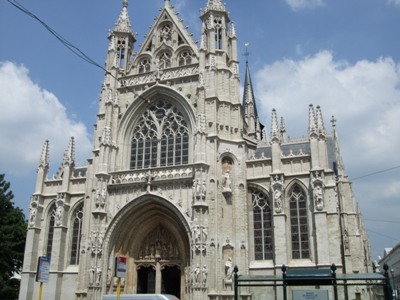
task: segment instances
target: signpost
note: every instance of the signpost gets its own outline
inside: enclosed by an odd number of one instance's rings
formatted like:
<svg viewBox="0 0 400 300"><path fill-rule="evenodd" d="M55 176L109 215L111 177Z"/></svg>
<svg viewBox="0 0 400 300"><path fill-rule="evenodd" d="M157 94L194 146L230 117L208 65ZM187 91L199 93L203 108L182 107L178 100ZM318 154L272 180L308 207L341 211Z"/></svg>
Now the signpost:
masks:
<svg viewBox="0 0 400 300"><path fill-rule="evenodd" d="M47 283L49 279L50 261L50 257L42 256L41 255L38 259L37 271L36 276L36 282L40 282L39 297L38 299L41 300L42 295L43 283Z"/></svg>
<svg viewBox="0 0 400 300"><path fill-rule="evenodd" d="M115 262L115 276L118 277L117 296L117 300L120 300L121 281L121 278L126 278L126 257L116 257Z"/></svg>

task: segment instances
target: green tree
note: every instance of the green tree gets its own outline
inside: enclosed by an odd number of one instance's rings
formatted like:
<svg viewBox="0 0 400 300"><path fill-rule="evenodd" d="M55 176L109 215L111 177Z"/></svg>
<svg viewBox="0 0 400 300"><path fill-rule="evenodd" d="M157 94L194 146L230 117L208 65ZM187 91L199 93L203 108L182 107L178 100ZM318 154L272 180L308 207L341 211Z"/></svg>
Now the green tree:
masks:
<svg viewBox="0 0 400 300"><path fill-rule="evenodd" d="M18 298L19 288L19 280L15 279L14 275L19 273L22 267L25 244L27 225L23 211L19 208L14 206L13 200L14 196L10 189L10 183L4 180L5 176L4 174L0 174L0 299L6 299L13 300Z"/></svg>

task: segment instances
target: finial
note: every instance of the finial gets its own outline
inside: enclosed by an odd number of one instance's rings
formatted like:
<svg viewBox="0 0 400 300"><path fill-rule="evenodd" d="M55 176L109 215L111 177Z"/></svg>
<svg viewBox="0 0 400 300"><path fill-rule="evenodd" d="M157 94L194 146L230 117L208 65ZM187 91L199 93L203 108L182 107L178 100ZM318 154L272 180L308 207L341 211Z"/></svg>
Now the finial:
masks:
<svg viewBox="0 0 400 300"><path fill-rule="evenodd" d="M165 4L165 7L169 6L169 0L164 0Z"/></svg>
<svg viewBox="0 0 400 300"><path fill-rule="evenodd" d="M127 8L128 6L128 0L123 0L123 8Z"/></svg>

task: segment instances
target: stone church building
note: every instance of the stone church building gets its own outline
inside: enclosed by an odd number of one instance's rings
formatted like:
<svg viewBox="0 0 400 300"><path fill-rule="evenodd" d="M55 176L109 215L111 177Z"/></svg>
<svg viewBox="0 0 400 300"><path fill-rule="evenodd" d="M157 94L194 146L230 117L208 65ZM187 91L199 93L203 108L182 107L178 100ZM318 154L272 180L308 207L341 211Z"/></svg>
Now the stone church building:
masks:
<svg viewBox="0 0 400 300"><path fill-rule="evenodd" d="M153 293L168 293L187 300L216 299L233 299L233 266L238 266L240 275L280 275L283 263L290 268L310 267L327 269L332 263L336 264L338 273L364 273L369 271L370 259L368 242L363 223L341 160L335 128L328 134L320 106L304 106L309 125L305 137L293 139L287 136L284 121L274 109L264 126L259 118L249 70L246 62L243 96L240 91L238 39L226 5L219 0L205 0L199 17L202 23L201 41L195 42L168 0L164 0L164 5L144 41L139 47L128 16L128 2L124 0L121 12L113 29L109 32L104 81L101 88L95 128L92 154L85 167L76 167L74 159L75 145L72 137L57 173L51 177L49 173L49 141L45 142L39 162L35 189L31 199L26 248L21 280L20 299L38 299L39 285L35 280L39 255L51 258L48 282L43 284L43 299L79 299L100 300L104 294L116 294L118 280L114 275L116 256L126 257L126 277L120 280L122 294ZM275 289L241 288L241 299L274 299ZM368 299L368 288L356 286L348 289L348 299Z"/></svg>

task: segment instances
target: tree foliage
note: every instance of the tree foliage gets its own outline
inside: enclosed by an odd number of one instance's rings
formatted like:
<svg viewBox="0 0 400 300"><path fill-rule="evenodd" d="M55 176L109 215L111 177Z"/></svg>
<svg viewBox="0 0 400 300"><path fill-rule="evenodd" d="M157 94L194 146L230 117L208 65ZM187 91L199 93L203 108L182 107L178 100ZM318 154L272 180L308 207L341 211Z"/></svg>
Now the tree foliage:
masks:
<svg viewBox="0 0 400 300"><path fill-rule="evenodd" d="M17 299L19 290L19 280L15 279L14 275L19 273L22 268L27 226L23 211L19 208L14 206L13 200L14 196L10 189L10 183L4 180L5 176L4 174L0 174L0 299Z"/></svg>

